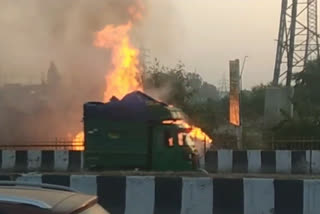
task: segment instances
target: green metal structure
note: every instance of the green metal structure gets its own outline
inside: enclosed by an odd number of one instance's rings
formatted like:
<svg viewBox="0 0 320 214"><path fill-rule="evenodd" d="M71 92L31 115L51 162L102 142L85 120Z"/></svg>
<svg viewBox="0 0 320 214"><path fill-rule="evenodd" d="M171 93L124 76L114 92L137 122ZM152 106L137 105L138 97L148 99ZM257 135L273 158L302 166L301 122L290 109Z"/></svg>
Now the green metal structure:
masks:
<svg viewBox="0 0 320 214"><path fill-rule="evenodd" d="M104 170L137 169L160 171L189 171L198 168L197 152L194 143L188 135L189 130L178 124L172 123L164 123L164 121L173 121L186 119L181 110L158 101L140 92L134 92L119 100L115 99L106 104L102 103L85 103L84 108L85 158L85 167L89 169Z"/></svg>

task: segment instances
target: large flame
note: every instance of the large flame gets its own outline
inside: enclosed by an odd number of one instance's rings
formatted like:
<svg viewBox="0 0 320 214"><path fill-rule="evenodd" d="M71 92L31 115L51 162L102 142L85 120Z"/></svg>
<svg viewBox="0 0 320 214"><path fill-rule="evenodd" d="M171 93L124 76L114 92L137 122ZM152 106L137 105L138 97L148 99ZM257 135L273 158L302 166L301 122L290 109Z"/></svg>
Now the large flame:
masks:
<svg viewBox="0 0 320 214"><path fill-rule="evenodd" d="M106 26L102 31L98 32L95 42L94 41L95 46L110 49L112 54L112 68L107 72L106 79L106 89L104 93L104 101L108 102L112 96L116 96L117 98L122 99L127 93L137 90L143 91L142 90L139 67L139 58L138 60L139 53L138 49L134 48L130 41L129 36L129 32L133 26L130 20L126 25L115 26L111 25Z"/></svg>
<svg viewBox="0 0 320 214"><path fill-rule="evenodd" d="M142 19L142 11L144 7L141 0L137 0L136 3L128 8L128 12L131 18L126 24L117 26L113 25L108 25L103 29L96 33L96 37L94 43L95 47L103 48L111 50L111 66L108 70L105 78L106 80L106 88L104 92L104 102L108 102L114 96L121 99L130 92L138 90L143 91L141 83L141 78L139 68L139 50L132 45L130 39L130 33L134 21L138 21ZM79 147L79 142L84 142L84 133L80 131L73 140L73 147L78 150Z"/></svg>

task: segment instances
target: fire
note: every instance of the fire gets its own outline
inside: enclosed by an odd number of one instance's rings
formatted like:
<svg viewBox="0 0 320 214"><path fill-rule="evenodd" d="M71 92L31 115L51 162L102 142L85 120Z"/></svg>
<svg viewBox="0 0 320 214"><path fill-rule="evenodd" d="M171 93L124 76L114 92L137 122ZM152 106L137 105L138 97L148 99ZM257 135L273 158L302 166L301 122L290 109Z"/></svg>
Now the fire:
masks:
<svg viewBox="0 0 320 214"><path fill-rule="evenodd" d="M204 132L201 129L201 128L193 126L191 131L190 133L191 137L200 141L207 143L212 143L212 139Z"/></svg>
<svg viewBox="0 0 320 214"><path fill-rule="evenodd" d="M104 92L104 102L108 102L114 96L121 99L130 92L138 90L143 91L141 83L141 74L139 68L139 50L133 46L130 40L130 33L134 21L138 21L142 19L142 11L144 10L144 6L141 0L136 0L135 4L129 7L128 12L131 18L126 24L117 26L113 25L108 25L103 29L96 33L96 37L93 43L97 47L107 49L111 51L111 68L108 70L105 78L106 82L106 88ZM80 131L73 140L73 144L75 148L78 148L80 142L84 142L84 133Z"/></svg>
<svg viewBox="0 0 320 214"><path fill-rule="evenodd" d="M130 43L129 32L133 26L130 20L126 25L115 26L111 25L106 26L102 31L98 32L95 42L94 41L95 46L110 49L112 54L112 61L111 59L112 66L111 70L108 71L106 77L106 88L104 94L104 101L108 102L112 96L116 96L117 98L122 99L126 94L131 92L137 90L143 91L141 84L139 65L139 50L133 47L134 46Z"/></svg>
<svg viewBox="0 0 320 214"><path fill-rule="evenodd" d="M79 151L83 151L84 149L84 132L80 132L80 134L79 132L73 140L72 143L72 148L73 146L72 150Z"/></svg>
<svg viewBox="0 0 320 214"><path fill-rule="evenodd" d="M189 129L190 129L190 131L189 133L192 139L200 141L207 143L212 143L212 139L204 132L201 129L201 128L190 125L184 121L182 120L166 120L161 122L164 124L171 124L182 125L184 128Z"/></svg>
<svg viewBox="0 0 320 214"><path fill-rule="evenodd" d="M144 7L141 0L137 0L135 4L128 8L128 12L131 18L126 24L116 26L114 25L108 25L98 32L96 34L94 45L99 48L104 48L111 51L111 65L105 77L106 83L106 88L104 92L104 102L109 102L112 97L114 96L121 100L126 94L136 90L143 91L143 88L141 84L141 74L139 68L139 50L132 45L130 38L130 32L133 26L133 22L141 20ZM193 139L208 143L212 143L212 139L199 128L190 125L184 121L163 121L163 124L180 124L191 131L189 133ZM84 140L84 133L80 131L73 140L73 144L74 150L83 150L84 148L83 144Z"/></svg>

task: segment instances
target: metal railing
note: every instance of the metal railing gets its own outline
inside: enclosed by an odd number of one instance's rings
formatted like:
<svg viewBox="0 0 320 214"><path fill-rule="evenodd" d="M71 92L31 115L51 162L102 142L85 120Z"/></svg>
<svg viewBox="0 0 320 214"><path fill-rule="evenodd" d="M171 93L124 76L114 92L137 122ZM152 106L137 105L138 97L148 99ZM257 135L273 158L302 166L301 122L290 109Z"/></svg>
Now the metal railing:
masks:
<svg viewBox="0 0 320 214"><path fill-rule="evenodd" d="M80 150L80 147L84 147L84 142L82 141L76 142L68 140L64 141L25 141L5 142L1 142L0 140L0 150Z"/></svg>
<svg viewBox="0 0 320 214"><path fill-rule="evenodd" d="M289 139L278 139L272 138L271 143L273 149L278 150L284 149L289 150L320 150L320 139L308 138Z"/></svg>

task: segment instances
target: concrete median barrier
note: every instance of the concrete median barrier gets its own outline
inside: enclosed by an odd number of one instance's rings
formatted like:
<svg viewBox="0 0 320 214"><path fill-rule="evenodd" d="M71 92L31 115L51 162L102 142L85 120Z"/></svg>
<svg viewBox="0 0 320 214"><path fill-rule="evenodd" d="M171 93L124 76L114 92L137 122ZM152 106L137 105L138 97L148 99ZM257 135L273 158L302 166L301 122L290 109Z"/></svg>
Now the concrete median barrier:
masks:
<svg viewBox="0 0 320 214"><path fill-rule="evenodd" d="M298 151L280 150L272 151L250 150L241 151L225 150L219 150L217 151L211 151L207 152L206 157L206 168L209 172L216 173L250 173L293 174L320 174L320 152L315 150L314 151L308 150Z"/></svg>
<svg viewBox="0 0 320 214"><path fill-rule="evenodd" d="M300 179L247 178L222 178L200 177L186 177L174 176L170 177L160 176L117 176L87 175L33 174L31 175L1 176L0 180L6 180L8 179L38 183L47 183L67 186L88 194L96 194L99 198L99 203L113 214L164 214L232 214L236 213L249 214L313 214L320 213L320 180Z"/></svg>

